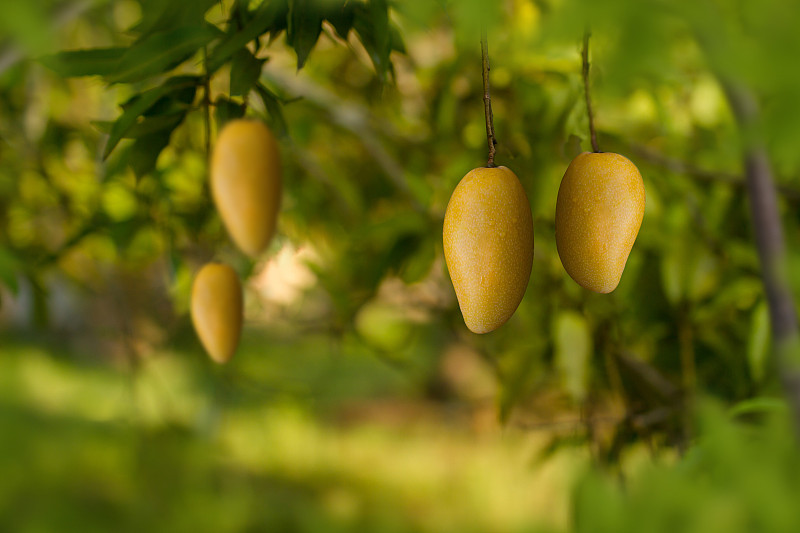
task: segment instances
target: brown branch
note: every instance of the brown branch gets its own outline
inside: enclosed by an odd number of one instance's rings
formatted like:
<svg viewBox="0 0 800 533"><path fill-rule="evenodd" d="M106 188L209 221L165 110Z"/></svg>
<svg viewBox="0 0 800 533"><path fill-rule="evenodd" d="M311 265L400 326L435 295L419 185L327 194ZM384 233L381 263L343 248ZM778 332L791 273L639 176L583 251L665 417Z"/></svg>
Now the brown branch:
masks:
<svg viewBox="0 0 800 533"><path fill-rule="evenodd" d="M797 323L797 315L788 277L783 232L779 214L776 190L774 184L770 162L765 147L755 133L758 116L758 109L754 96L746 88L726 80L722 80L727 97L747 141L744 151L745 179L750 202L752 221L762 272L762 278L770 314L774 355L779 365L781 380L795 419L795 429L800 433L800 334Z"/></svg>
<svg viewBox="0 0 800 533"><path fill-rule="evenodd" d="M489 73L490 69L488 55L488 45L486 33L486 29L483 27L481 38L482 71L483 89L483 97L485 112L485 116L487 140L489 152L488 153L487 167L496 167L494 160L496 152L496 146L497 142L494 131L493 118L489 85Z"/></svg>
<svg viewBox="0 0 800 533"><path fill-rule="evenodd" d="M600 151L595 130L593 113L590 95L589 72L590 68L589 57L589 45L590 33L588 30L584 33L582 51L582 74L589 125L590 135L592 148L595 153L599 153Z"/></svg>

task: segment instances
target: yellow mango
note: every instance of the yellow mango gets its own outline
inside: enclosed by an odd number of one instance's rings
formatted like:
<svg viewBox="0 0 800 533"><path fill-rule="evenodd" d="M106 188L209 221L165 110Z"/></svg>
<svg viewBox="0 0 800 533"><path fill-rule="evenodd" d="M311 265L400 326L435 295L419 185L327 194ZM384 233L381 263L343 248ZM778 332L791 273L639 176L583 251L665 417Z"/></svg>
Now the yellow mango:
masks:
<svg viewBox="0 0 800 533"><path fill-rule="evenodd" d="M565 270L582 287L600 293L610 293L618 286L626 263L642 222L645 206L645 191L641 175L637 168L630 160L616 153L596 153L584 152L576 157L567 168L559 189L556 208L555 231L558 252Z"/></svg>
<svg viewBox="0 0 800 533"><path fill-rule="evenodd" d="M444 255L463 317L468 328L475 333L485 333L497 329L512 316L524 296L530 276L533 257L533 221L527 196L517 176L508 168L501 166L492 168L484 167L474 169L465 175L454 190L447 207L443 227Z"/></svg>
<svg viewBox="0 0 800 533"><path fill-rule="evenodd" d="M235 271L228 265L217 263L209 263L200 270L194 280L191 297L191 317L196 332L202 344L212 360L221 364L227 362L234 354L238 345L243 321L243 301L241 284Z"/></svg>
<svg viewBox="0 0 800 533"><path fill-rule="evenodd" d="M248 256L255 258L265 250L274 234L280 203L282 187L282 176L279 147L272 133L263 123L255 120L238 119L228 122L219 134L212 156L210 182L212 197L226 229L236 245Z"/></svg>

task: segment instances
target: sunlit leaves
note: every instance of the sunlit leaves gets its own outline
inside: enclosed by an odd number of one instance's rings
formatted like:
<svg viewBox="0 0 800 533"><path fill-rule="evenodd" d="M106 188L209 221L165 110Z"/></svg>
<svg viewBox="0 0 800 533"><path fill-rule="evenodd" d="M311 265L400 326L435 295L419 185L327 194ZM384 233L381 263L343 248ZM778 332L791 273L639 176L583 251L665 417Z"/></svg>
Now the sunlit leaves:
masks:
<svg viewBox="0 0 800 533"><path fill-rule="evenodd" d="M123 137L137 123L138 119L162 98L172 93L194 87L199 83L200 79L194 76L178 76L170 79L160 86L140 94L127 107L111 128L109 138L103 153L103 158L107 157Z"/></svg>

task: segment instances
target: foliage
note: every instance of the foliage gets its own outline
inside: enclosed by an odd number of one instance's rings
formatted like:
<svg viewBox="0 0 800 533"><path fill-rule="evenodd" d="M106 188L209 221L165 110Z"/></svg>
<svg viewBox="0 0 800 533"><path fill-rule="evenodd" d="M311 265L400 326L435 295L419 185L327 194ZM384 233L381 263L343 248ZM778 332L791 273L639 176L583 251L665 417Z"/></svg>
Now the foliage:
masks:
<svg viewBox="0 0 800 533"><path fill-rule="evenodd" d="M665 461L647 464L623 485L598 472L591 472L578 484L574 510L575 532L618 532L653 531L720 532L755 531L772 532L797 530L800 524L794 505L800 495L800 461L795 434L788 430L790 426L784 407L776 412L773 408L755 425L731 419L717 404L709 403L699 410L698 423L702 438L679 462Z"/></svg>
<svg viewBox="0 0 800 533"><path fill-rule="evenodd" d="M686 458L630 473L624 486L593 470L575 493L576 529L590 531L633 529L634 524L681 524L698 529L717 519L731 529L778 525L796 494L796 462L783 421L731 425L715 410L691 424L692 399L701 391L726 405L777 394L777 381L769 351L769 320L742 176L741 144L751 134L764 138L777 175L794 292L800 296L798 216L800 116L795 101L800 91L796 4L780 0L715 2L470 0L225 1L95 0L51 32L58 2L34 0L14 4L0 24L0 272L5 329L15 308L28 328L57 337L77 321L72 338L110 335L170 349L189 332L188 297L192 273L212 256L226 258L245 278L264 269L235 252L211 206L207 189L207 147L225 121L245 115L263 118L281 138L286 188L277 239L262 263L296 250L312 279L288 305L262 304L255 275L247 287L250 324L272 327L249 357L233 358L231 367L268 386L291 381L280 397L292 405L308 406L302 392L332 384L339 392L369 385L386 394L457 403L459 389L442 372L450 348L467 349L492 372L491 408L508 428L533 426L579 413L586 423L550 433L556 455L578 438L612 471L645 443L660 454L688 447ZM535 252L528 291L513 319L493 334L473 337L464 326L442 262L441 228L445 206L459 178L486 159L478 35L487 24L498 163L513 169L526 189L534 216ZM618 288L609 297L586 293L567 277L556 253L553 223L557 188L570 159L589 144L578 46L587 24L592 28L592 89L601 149L622 153L636 164L644 178L647 202L643 225ZM76 432L70 456L80 457L82 442L97 438L91 453L107 450L123 492L155 484L148 476L164 468L156 452L141 472L130 465L129 434L101 422L88 426L47 417L48 403L11 411L2 434L16 434L4 461L26 442ZM261 482L202 469L202 459L211 453L184 424L166 425L143 443L187 470L171 487L177 493L192 485L192 471L203 477L200 507L213 504L223 485L249 488ZM738 130L720 79L743 83L756 94L762 115L754 131ZM105 490L82 494L79 486L54 482L46 500L77 521L69 506L94 501L114 515ZM295 489L302 513L316 507L321 480L267 482L264 497L282 509L284 491ZM285 325L308 373L288 376L270 365L271 348ZM195 340L174 356L182 364L201 365ZM50 475L44 448L31 448L38 478ZM63 312L65 286L79 295L81 312ZM350 376L347 365L368 353L369 372ZM206 394L223 380L207 368L200 388ZM219 516L236 514L238 497L220 500ZM315 357L326 343L345 346L336 358ZM112 366L110 353L90 348L90 357ZM358 398L369 403L381 395L372 389ZM311 335L326 339L310 347L300 343ZM148 349L135 348L131 361L145 359ZM62 471L61 481L77 475L67 464ZM127 361L134 380L142 366ZM291 355L272 362L292 367Z"/></svg>

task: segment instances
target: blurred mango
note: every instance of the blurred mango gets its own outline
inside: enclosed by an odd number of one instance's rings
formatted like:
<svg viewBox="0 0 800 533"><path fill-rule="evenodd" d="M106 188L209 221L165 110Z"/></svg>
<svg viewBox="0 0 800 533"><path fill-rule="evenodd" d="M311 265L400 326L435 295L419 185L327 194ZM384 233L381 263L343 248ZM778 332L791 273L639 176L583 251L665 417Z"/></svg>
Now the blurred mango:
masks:
<svg viewBox="0 0 800 533"><path fill-rule="evenodd" d="M196 333L211 359L218 363L225 363L232 358L238 345L243 321L243 301L241 285L236 272L228 265L217 263L209 263L198 272L193 283L191 299L191 316Z"/></svg>
<svg viewBox="0 0 800 533"><path fill-rule="evenodd" d="M222 129L213 152L211 164L211 192L217 209L228 232L236 245L251 258L255 258L265 250L274 234L280 203L282 187L282 172L278 145L272 133L263 123L254 120L238 119L230 122Z"/></svg>

